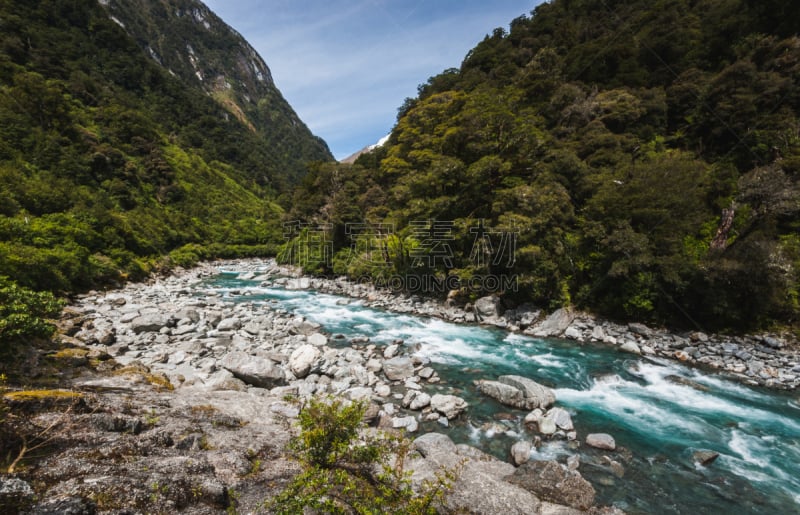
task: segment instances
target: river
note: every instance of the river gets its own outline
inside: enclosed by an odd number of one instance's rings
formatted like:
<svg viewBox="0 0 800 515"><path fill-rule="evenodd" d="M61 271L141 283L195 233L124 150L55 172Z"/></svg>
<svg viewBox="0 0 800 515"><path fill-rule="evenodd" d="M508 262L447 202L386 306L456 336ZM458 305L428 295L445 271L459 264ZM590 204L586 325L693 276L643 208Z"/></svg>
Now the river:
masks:
<svg viewBox="0 0 800 515"><path fill-rule="evenodd" d="M608 432L617 440L618 452L594 451L583 444L577 449L565 441L545 442L531 458L554 459L578 453L581 457L581 473L596 487L600 504L612 504L630 513L756 513L773 514L800 513L800 406L796 394L748 387L716 375L670 361L634 356L606 346L529 337L473 325L458 325L434 319L366 308L359 302L321 293L259 286L259 282L239 279L237 274L229 271L204 282L198 291L213 291L235 299L260 303L301 315L322 325L327 332L351 337L368 337L373 344L384 345L398 338L416 349L413 353L428 358L444 381L428 391L459 394L471 404L468 412L447 429L434 422L424 423L421 431L447 432L455 441L471 444L504 459L515 440L534 437L521 422L526 413L505 407L478 393L472 383L475 379L493 379L502 374L522 374L554 389L558 405L570 411L581 441L590 432ZM708 467L696 464L691 457L696 450L717 451L721 456ZM623 465L625 474L609 465L606 455Z"/></svg>

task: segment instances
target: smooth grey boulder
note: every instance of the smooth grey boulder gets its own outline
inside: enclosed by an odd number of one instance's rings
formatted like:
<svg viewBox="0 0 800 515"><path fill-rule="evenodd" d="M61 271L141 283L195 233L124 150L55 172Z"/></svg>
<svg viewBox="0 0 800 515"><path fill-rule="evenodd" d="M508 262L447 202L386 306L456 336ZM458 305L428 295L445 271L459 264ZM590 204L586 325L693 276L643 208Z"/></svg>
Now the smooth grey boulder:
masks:
<svg viewBox="0 0 800 515"><path fill-rule="evenodd" d="M536 408L547 408L555 402L555 395L552 390L530 379L520 376L509 375L499 377L497 381L480 380L475 383L479 391L497 400L503 404L521 409L532 410Z"/></svg>
<svg viewBox="0 0 800 515"><path fill-rule="evenodd" d="M288 361L289 370L298 378L303 378L307 376L316 362L320 359L321 354L318 348L310 344L306 344L299 347L292 353Z"/></svg>
<svg viewBox="0 0 800 515"><path fill-rule="evenodd" d="M430 405L431 409L445 416L449 420L456 418L459 415L467 409L468 403L462 398L452 395L434 394L430 400Z"/></svg>
<svg viewBox="0 0 800 515"><path fill-rule="evenodd" d="M587 435L586 440L586 444L592 447L600 449L614 451L616 447L615 440L611 435L604 433L596 433Z"/></svg>
<svg viewBox="0 0 800 515"><path fill-rule="evenodd" d="M570 415L565 409L557 407L552 407L544 417L554 420L553 421L558 428L567 431L571 431L574 429L574 425Z"/></svg>
<svg viewBox="0 0 800 515"><path fill-rule="evenodd" d="M169 325L170 321L169 317L159 314L148 314L146 315L142 315L135 318L131 321L131 330L136 334L140 334L146 332L156 332Z"/></svg>
<svg viewBox="0 0 800 515"><path fill-rule="evenodd" d="M516 465L521 465L529 461L532 448L531 442L525 440L514 443L510 450L511 460Z"/></svg>
<svg viewBox="0 0 800 515"><path fill-rule="evenodd" d="M498 296L494 295L483 297L475 301L474 307L474 311L479 320L490 319L494 319L502 315L504 311L501 300Z"/></svg>
<svg viewBox="0 0 800 515"><path fill-rule="evenodd" d="M568 328L575 318L575 314L570 308L561 308L549 315L542 323L535 326L526 331L526 333L542 337L560 336Z"/></svg>
<svg viewBox="0 0 800 515"><path fill-rule="evenodd" d="M285 384L285 375L283 370L271 361L260 357L250 355L243 352L236 351L227 354L220 363L222 367L228 370L237 378L244 382L253 386L264 388L270 388Z"/></svg>
<svg viewBox="0 0 800 515"><path fill-rule="evenodd" d="M219 331L226 332L231 331L235 331L239 330L242 326L242 322L237 318L230 317L232 318L227 318L219 322L216 328Z"/></svg>
<svg viewBox="0 0 800 515"><path fill-rule="evenodd" d="M419 424L415 417L411 416L406 416L408 417L394 418L392 420L392 428L397 429L404 429L408 432L416 432L419 428Z"/></svg>
<svg viewBox="0 0 800 515"><path fill-rule="evenodd" d="M313 333L307 337L307 342L312 345L319 347L325 346L328 342L328 338L324 335L320 333Z"/></svg>
<svg viewBox="0 0 800 515"><path fill-rule="evenodd" d="M414 375L414 367L411 358L406 356L391 358L383 363L383 371L387 378L392 381L400 381L408 379Z"/></svg>
<svg viewBox="0 0 800 515"><path fill-rule="evenodd" d="M619 348L620 351L628 352L634 354L641 355L641 350L638 345L634 341L626 340Z"/></svg>

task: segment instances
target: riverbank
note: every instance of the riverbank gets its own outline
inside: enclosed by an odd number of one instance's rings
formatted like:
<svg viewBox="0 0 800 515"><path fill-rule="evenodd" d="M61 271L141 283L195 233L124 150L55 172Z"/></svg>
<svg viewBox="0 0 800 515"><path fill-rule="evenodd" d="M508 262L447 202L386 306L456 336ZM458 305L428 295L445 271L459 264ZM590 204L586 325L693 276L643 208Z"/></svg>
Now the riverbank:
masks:
<svg viewBox="0 0 800 515"><path fill-rule="evenodd" d="M276 493L300 469L285 450L299 406L287 399L329 394L369 402L369 423L385 430L403 429L414 438L424 420L443 428L460 419L469 406L442 381L433 365L398 342L383 348L363 339L333 338L318 324L263 302L248 302L249 291L203 289L203 282L219 274L219 267L234 266L244 275L261 274L265 280L283 281L281 269L268 261L213 263L107 293L90 292L65 309L58 329L65 348L42 358L58 364L64 389L36 394L33 399L12 390L2 399L25 414L30 428L49 427L48 453L42 458L30 459L20 475L0 478L0 500L18 499L20 506L33 505L32 513L70 509L73 514L123 510L216 513L229 509L256 512L263 501ZM569 465L550 460L516 468L475 448L453 443L447 436L430 434L416 438L414 459L409 465L416 483L430 479L439 467L460 464L459 478L447 500L448 509L467 509L473 513L608 513L616 510L594 507L594 488L577 472L580 462L573 459ZM568 435L569 413L552 408L550 399L532 420L546 438L542 425L557 424L548 435L575 440L579 434ZM523 466L530 457L531 445L514 449L515 463ZM50 397L67 397L70 403L50 403ZM597 461L614 451L598 450ZM530 398L522 387L519 395Z"/></svg>
<svg viewBox="0 0 800 515"><path fill-rule="evenodd" d="M549 314L529 304L506 310L501 299L495 296L480 298L474 304L459 303L456 295L451 295L446 302L380 289L368 283L351 281L345 278L330 279L303 276L300 270L294 267L276 265L271 262L249 262L245 267L245 277L265 279L264 286L274 284L291 289L311 290L358 299L368 306L393 312L440 318L449 322L487 325L513 332L541 338L559 338L579 343L600 342L633 354L664 358L717 371L725 376L749 385L788 390L800 388L800 345L792 339L778 334L747 335L731 336L706 333L702 331L672 332L663 328L653 328L640 323L618 324L589 314L562 308ZM264 265L268 263L271 271L263 276ZM227 262L240 268L244 262Z"/></svg>

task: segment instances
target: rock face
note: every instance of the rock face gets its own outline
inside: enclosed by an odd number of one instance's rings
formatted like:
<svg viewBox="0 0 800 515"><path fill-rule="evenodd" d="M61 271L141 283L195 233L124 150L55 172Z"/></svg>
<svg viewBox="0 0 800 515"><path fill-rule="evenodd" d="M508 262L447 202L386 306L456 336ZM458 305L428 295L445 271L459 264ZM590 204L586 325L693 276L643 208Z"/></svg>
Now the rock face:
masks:
<svg viewBox="0 0 800 515"><path fill-rule="evenodd" d="M520 376L508 375L510 376L500 376L497 381L482 380L475 382L478 390L504 404L521 409L531 410L537 408L547 408L555 402L555 394L548 388L530 379Z"/></svg>
<svg viewBox="0 0 800 515"><path fill-rule="evenodd" d="M592 447L600 449L614 451L616 448L615 440L612 436L604 433L596 433L587 435L586 440L586 444Z"/></svg>
<svg viewBox="0 0 800 515"><path fill-rule="evenodd" d="M413 472L411 479L413 485L418 486L425 481L435 480L435 474L443 467L451 469L458 467L459 472L450 492L445 497L444 504L447 512L493 515L497 514L510 515L527 515L533 513L540 513L542 504L534 494L502 479L514 472L514 467L474 448L462 445L457 446L445 435L430 433L417 438L414 442L414 447L423 457L411 460L408 466Z"/></svg>
<svg viewBox="0 0 800 515"><path fill-rule="evenodd" d="M529 461L522 465L510 476L505 479L511 483L519 486L533 493L541 499L560 504L564 504L582 510L587 510L593 506L596 492L590 483L583 478L577 471L571 471L557 462L551 461Z"/></svg>
<svg viewBox="0 0 800 515"><path fill-rule="evenodd" d="M266 388L271 388L285 383L285 375L282 369L276 365L271 361L265 359L240 352L231 352L225 356L221 362L221 366L229 371L237 378L248 384L259 387Z"/></svg>

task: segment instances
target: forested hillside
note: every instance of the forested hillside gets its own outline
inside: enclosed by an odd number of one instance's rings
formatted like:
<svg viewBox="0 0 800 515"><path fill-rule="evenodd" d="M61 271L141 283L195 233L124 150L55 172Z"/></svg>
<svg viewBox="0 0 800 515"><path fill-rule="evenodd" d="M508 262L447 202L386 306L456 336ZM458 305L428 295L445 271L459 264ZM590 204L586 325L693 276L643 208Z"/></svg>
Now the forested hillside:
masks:
<svg viewBox="0 0 800 515"><path fill-rule="evenodd" d="M299 151L286 160L265 137L266 129L255 131L245 121L240 121L201 88L182 80L157 64L95 0L0 0L0 276L6 276L21 286L56 292L76 291L146 274L161 257L171 253L173 263L187 263L204 256L267 253L281 235L279 221L282 209L273 201L281 191L276 189L304 157ZM325 144L306 159L330 157ZM182 37L192 38L187 27Z"/></svg>
<svg viewBox="0 0 800 515"><path fill-rule="evenodd" d="M107 0L102 2L117 22L121 24L154 61L192 87L202 90L214 98L227 112L260 136L261 140L258 146L246 150L251 160L249 171L259 182L287 192L304 175L308 161L331 161L333 157L324 141L314 136L288 103L274 84L269 67L247 41L212 12L199 0Z"/></svg>
<svg viewBox="0 0 800 515"><path fill-rule="evenodd" d="M515 274L519 289L504 292L507 302L531 301L543 307L574 305L616 318L712 329L751 329L772 324L794 324L798 313L797 269L800 264L800 188L800 38L796 35L800 6L794 2L742 0L554 0L511 22L510 30L497 29L467 55L459 69L446 70L420 86L418 98L405 100L389 142L350 166L327 164L316 167L296 194L291 219L304 219L311 227L326 226L335 258L305 263L323 273L380 276L407 274L470 277L491 274ZM517 234L513 260L475 259L476 237L485 227L499 234ZM309 240L305 232L285 251L285 257ZM440 245L424 242L424 224ZM439 254L420 261L420 251Z"/></svg>

